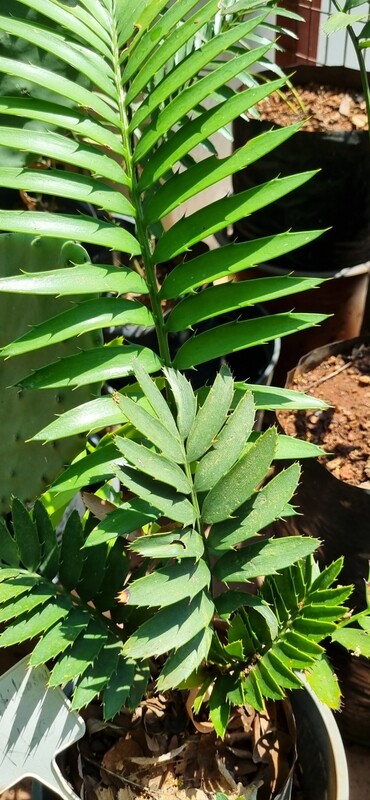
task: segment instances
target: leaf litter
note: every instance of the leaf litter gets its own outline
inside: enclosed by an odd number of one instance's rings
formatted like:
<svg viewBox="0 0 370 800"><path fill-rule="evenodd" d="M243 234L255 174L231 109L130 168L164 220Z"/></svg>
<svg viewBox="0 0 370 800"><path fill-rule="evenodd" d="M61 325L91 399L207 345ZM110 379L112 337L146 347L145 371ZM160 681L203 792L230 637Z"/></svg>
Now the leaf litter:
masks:
<svg viewBox="0 0 370 800"><path fill-rule="evenodd" d="M220 793L227 795L228 800L269 800L279 792L294 768L295 758L295 730L293 716L288 701L275 702L267 701L265 713L259 714L247 705L233 710L224 740L219 739L214 730L202 734L195 727L186 710L186 693L177 690L163 694L157 694L143 701L134 712L125 708L110 722L103 722L101 707L98 703L91 704L85 712L87 735L74 746L66 774L83 800L210 800ZM198 722L205 722L205 718L198 717ZM293 796L299 800L299 791Z"/></svg>

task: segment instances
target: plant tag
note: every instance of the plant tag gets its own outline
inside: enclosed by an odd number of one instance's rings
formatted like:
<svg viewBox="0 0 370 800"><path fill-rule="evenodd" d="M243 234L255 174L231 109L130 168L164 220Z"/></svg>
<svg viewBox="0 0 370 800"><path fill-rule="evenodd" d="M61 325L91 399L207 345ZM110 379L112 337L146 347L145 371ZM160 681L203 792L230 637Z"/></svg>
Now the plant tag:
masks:
<svg viewBox="0 0 370 800"><path fill-rule="evenodd" d="M27 656L0 677L0 793L10 788L17 782L26 777L31 777L58 794L64 800L77 800L77 796L63 777L55 761L57 755L84 735L85 723L77 713L71 710L70 703L60 688L48 688L49 673L45 665L29 669Z"/></svg>

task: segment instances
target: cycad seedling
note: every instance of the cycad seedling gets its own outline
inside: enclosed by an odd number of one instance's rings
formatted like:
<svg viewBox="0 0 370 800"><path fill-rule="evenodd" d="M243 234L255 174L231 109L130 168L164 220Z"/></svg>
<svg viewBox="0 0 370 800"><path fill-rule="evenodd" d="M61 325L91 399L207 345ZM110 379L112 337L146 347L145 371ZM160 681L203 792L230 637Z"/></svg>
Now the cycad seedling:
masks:
<svg viewBox="0 0 370 800"><path fill-rule="evenodd" d="M320 641L329 638L341 640L338 627L348 623L344 606L352 587L331 588L342 565L338 561L320 574L312 556L319 542L308 537L267 538L259 533L276 518L292 511L289 503L299 479L299 467L295 464L266 481L276 450L277 434L273 427L257 437L253 436L254 406L251 392L234 402L234 381L226 368L217 377L202 406L184 376L172 369L165 370L169 405L155 383L137 362L133 370L146 402L144 408L128 397L117 397L123 417L132 424L131 438L115 437L120 459L115 472L133 499L120 503L92 529L83 525L75 511L70 515L60 545L43 506L38 501L31 514L15 499L11 531L2 524L0 543L1 570L0 597L1 647L39 637L30 657L30 665L52 662L51 686L76 681L72 707L79 708L101 693L106 718L113 716L124 703L131 707L137 704L154 672L160 691L190 684L198 686L200 699L212 684L208 713L218 734L224 735L232 705L247 703L262 711L265 698L280 699L288 689L301 686L300 670L315 678L325 669L325 682L319 693L334 706L340 697ZM250 591L250 582L263 575L265 580L257 594ZM358 646L368 636L358 628Z"/></svg>

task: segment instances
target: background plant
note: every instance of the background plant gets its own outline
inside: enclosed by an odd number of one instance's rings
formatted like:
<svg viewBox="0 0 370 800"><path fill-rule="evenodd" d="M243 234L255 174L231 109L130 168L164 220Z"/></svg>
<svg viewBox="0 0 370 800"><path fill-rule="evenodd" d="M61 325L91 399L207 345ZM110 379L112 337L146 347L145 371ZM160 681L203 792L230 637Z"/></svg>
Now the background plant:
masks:
<svg viewBox="0 0 370 800"><path fill-rule="evenodd" d="M368 123L370 123L370 89L369 85L364 53L370 45L370 19L369 4L368 0L346 0L345 4L341 4L336 0L332 0L336 11L330 15L324 26L325 32L329 35L345 28L347 30L355 51L359 67L363 92L365 100ZM361 6L366 6L366 10L360 12L356 11L353 14L353 10ZM358 31L358 23L365 23ZM370 136L370 124L369 125L368 124Z"/></svg>

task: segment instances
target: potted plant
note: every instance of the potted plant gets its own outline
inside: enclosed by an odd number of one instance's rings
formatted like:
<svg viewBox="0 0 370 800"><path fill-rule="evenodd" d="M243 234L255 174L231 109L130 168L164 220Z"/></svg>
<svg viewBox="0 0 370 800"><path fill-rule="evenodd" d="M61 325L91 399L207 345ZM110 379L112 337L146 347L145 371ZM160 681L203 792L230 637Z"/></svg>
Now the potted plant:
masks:
<svg viewBox="0 0 370 800"><path fill-rule="evenodd" d="M137 782L151 780L148 765L160 782L170 775L176 786L230 788L234 784L232 794L262 787L261 796L279 797L294 762L286 723L277 717L271 701L283 700L286 691L302 686L302 669L320 697L333 707L339 700L339 689L320 642L327 638L345 643L346 631L359 648L366 633L355 626L345 605L352 588L333 585L342 564L341 558L320 572L312 556L319 542L311 537L265 538L257 533L278 516L286 514L300 474L296 463L258 489L273 460L279 435L271 427L254 442L250 439L255 411L251 392L245 392L230 415L235 385L227 368L220 372L201 407L186 378L173 369L165 370L168 402L137 359L132 368L150 412L125 395L115 398L123 418L131 427L130 437L117 434L114 440L121 456L114 473L134 497L113 507L96 497L92 506L100 521L91 531L74 511L68 519L60 545L43 505L38 500L30 514L19 501L13 500L12 529L2 526L1 549L0 619L6 627L0 637L1 647L38 637L28 662L33 667L53 663L49 688L74 681L72 709L79 709L101 695L104 716L120 733L119 740L108 748L97 765L107 783L107 776ZM195 754L205 737L209 773ZM5 755L16 757L17 742L11 737ZM254 593L251 581L262 574L265 582ZM142 725L133 712L142 697ZM356 616L357 623L366 627L368 610ZM267 753L277 747L282 749L278 762ZM83 768L97 760L93 746ZM98 790L95 768L89 783ZM261 728L255 717L256 711L264 721ZM22 733L22 718L18 712L18 728Z"/></svg>
<svg viewBox="0 0 370 800"><path fill-rule="evenodd" d="M97 398L66 412L33 434L33 440L57 442L73 434L104 432L51 486L51 511L81 488L99 485L95 493L85 491L84 500L90 514L81 522L76 512L69 517L59 544L43 498L29 511L17 500L13 501L11 526L2 525L2 644L40 635L32 663L55 662L51 683L64 683L77 666L74 708L102 692L108 718L126 702L132 706L162 669L161 689L201 680L198 704L206 705L218 735L226 729L229 705L240 702L242 690L252 706L262 710L264 693L281 698L285 690L300 683L294 668L309 664L313 683L326 674L326 700L334 706L339 700L335 681L317 640L350 623L342 616L350 589L330 588L340 564L319 575L311 556L316 544L308 539L247 542L272 515L292 513L288 500L299 476L296 466L258 491L274 457L292 451L273 429L260 436L252 433L253 401L245 386L238 386L234 404L234 382L226 369L196 396L181 372L201 363L319 322L322 315L286 314L225 324L186 339L171 363L168 335L269 297L318 284L316 279L283 278L212 285L198 293L197 288L233 274L263 258L273 258L319 233L288 233L238 245L230 244L178 264L158 286L157 265L185 253L196 241L302 184L310 174L275 180L236 197L226 197L166 228L161 223L174 208L256 158L296 130L269 133L222 161L213 155L212 133L282 83L282 79L235 94L228 82L263 58L269 46L248 47L266 13L245 17L211 0L199 9L195 0L136 5L96 0L65 6L54 0L20 0L45 15L45 24L31 24L10 14L0 17L1 28L78 67L89 80L88 88L21 59L0 58L0 70L51 89L54 100L2 97L3 113L53 125L56 130L40 133L11 126L0 127L0 145L29 150L51 161L48 169L3 167L0 179L18 189L76 199L103 207L108 219L30 211L0 211L0 228L17 236L69 238L115 250L115 265L80 263L61 268L45 263L46 269L0 279L0 291L29 295L81 296L83 300L2 347L6 359L50 347L50 363L18 381L21 390L84 386L128 375L135 381L121 392ZM89 331L130 322L143 325L143 317L157 332L159 352L118 341L52 363L52 346ZM284 587L290 594L293 618L303 630L294 630L288 657L262 661L276 641L280 619L282 638L291 633L283 605L275 600ZM266 387L255 393L258 406L296 405L297 394ZM227 583L252 578L257 572L267 577L258 595L226 589ZM135 218L135 233L116 226L113 216L117 213ZM212 154L194 164L192 151L201 144ZM320 408L320 403L300 397L300 404ZM48 27L48 18L62 26L62 34ZM316 608L321 590L329 608ZM299 445L296 454L318 452ZM149 378L165 366L165 377ZM279 564L282 576L268 577ZM132 582L124 584L130 570L135 570ZM136 298L147 294L148 306Z"/></svg>

